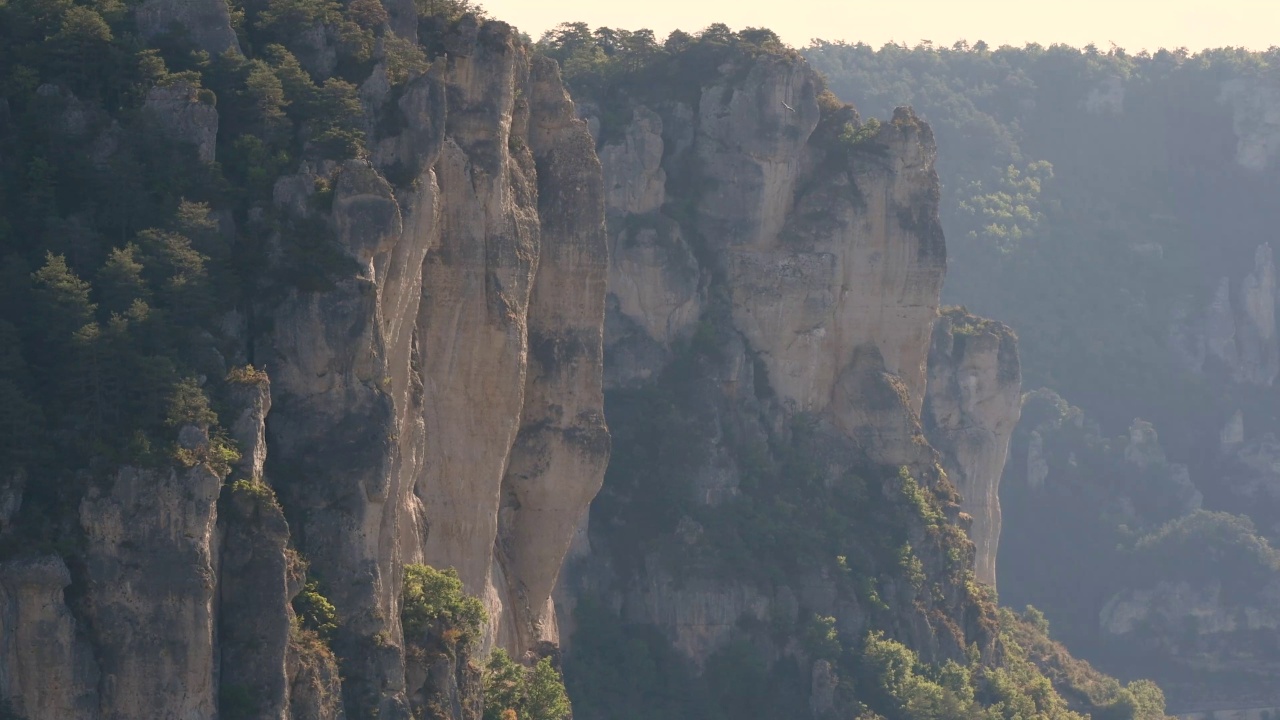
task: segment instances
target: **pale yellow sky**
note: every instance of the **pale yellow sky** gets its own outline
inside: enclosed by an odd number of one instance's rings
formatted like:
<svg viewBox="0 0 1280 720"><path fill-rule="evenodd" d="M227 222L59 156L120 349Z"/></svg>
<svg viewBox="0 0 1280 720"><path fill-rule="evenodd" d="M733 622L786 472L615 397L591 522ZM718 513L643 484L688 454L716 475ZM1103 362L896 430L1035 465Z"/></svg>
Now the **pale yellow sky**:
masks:
<svg viewBox="0 0 1280 720"><path fill-rule="evenodd" d="M748 26L769 26L792 45L805 46L811 38L867 42L877 47L888 41L913 44L922 39L948 45L959 39L984 40L992 45L1063 42L1080 47L1091 42L1106 50L1112 41L1130 51L1184 46L1196 51L1205 47L1238 46L1261 49L1280 44L1280 0L479 0L489 14L513 24L534 37L562 21L585 21L593 27L604 25L629 29L650 28L661 37L674 28L693 31L719 21L737 29Z"/></svg>

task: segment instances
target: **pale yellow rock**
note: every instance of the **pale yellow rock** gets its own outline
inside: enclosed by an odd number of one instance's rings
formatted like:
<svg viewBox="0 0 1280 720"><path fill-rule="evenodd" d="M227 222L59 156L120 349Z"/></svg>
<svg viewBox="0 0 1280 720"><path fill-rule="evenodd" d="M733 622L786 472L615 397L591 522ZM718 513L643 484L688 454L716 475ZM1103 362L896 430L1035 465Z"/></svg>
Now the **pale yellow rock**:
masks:
<svg viewBox="0 0 1280 720"><path fill-rule="evenodd" d="M888 160L859 166L851 182L838 176L801 196L780 240L775 236L750 247L732 246L727 254L735 324L761 354L776 392L798 411L821 412L832 402L837 379L861 345L875 346L882 357L885 370L901 378L906 387L910 409L917 414L923 401L928 347L945 267L945 251L936 217L936 183L932 137L914 117L904 113L895 122L885 123L876 139Z"/></svg>

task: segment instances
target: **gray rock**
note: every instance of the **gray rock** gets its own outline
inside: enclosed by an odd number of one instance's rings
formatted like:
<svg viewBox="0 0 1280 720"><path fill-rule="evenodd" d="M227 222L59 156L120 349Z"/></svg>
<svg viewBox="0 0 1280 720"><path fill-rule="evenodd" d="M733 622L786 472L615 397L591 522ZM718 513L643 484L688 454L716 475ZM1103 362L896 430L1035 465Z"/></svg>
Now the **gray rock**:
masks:
<svg viewBox="0 0 1280 720"><path fill-rule="evenodd" d="M28 720L62 720L66 718L96 720L100 717L98 703L99 671L83 627L76 621L64 600L64 592L71 583L71 574L61 558L54 556L0 562L0 695L16 714Z"/></svg>
<svg viewBox="0 0 1280 720"><path fill-rule="evenodd" d="M177 29L188 34L198 48L215 57L229 50L240 53L238 40L232 27L226 0L146 0L133 11L139 31L144 39L151 39L158 35Z"/></svg>
<svg viewBox="0 0 1280 720"><path fill-rule="evenodd" d="M980 582L996 586L996 559L1001 527L999 484L1004 469L1009 443L1021 413L1021 376L1016 335L1004 325L960 312L947 312L936 323L931 344L927 392L922 418L926 437L941 454L945 471L961 495L961 509L973 518L968 533L976 548L975 575ZM1029 473L1040 474L1043 461L1029 465ZM1043 482L1043 475L1033 480L1033 488Z"/></svg>
<svg viewBox="0 0 1280 720"><path fill-rule="evenodd" d="M215 160L218 125L218 114L215 108L202 100L200 92L188 85L182 83L169 86L155 86L148 91L143 108L157 121L161 129L174 140L194 146L198 159L207 163Z"/></svg>

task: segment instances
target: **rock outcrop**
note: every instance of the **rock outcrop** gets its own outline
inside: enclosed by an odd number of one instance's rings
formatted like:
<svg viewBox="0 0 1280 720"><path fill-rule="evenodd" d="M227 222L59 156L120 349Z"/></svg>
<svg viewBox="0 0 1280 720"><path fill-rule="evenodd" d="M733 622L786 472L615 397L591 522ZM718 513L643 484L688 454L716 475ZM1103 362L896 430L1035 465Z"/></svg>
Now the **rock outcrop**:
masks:
<svg viewBox="0 0 1280 720"><path fill-rule="evenodd" d="M54 555L0 563L0 695L14 713L29 720L54 720L71 717L92 720L100 717L98 702L99 671L84 627L77 622L64 600L64 592L72 581L70 572L61 558Z"/></svg>
<svg viewBox="0 0 1280 720"><path fill-rule="evenodd" d="M204 428L183 428L176 467L124 468L91 486L77 510L86 545L81 564L46 556L0 564L0 698L28 717L213 719L217 717L408 719L434 707L452 720L479 718L479 672L454 656L424 668L404 642L400 619L403 566L410 562L457 568L468 592L482 597L491 621L478 653L502 645L520 659L551 653L559 636L550 596L573 535L601 482L611 449L602 400L604 295L608 268L601 169L587 125L578 118L553 61L537 56L510 26L469 16L432 27L447 53L393 88L380 62L361 88L368 155L336 162L309 143L295 168L276 180L271 198L224 222L263 239L267 266L246 290L247 302L210 331L209 370L232 373L210 384L239 459ZM205 93L179 85L151 89L143 107L165 137L193 145L200 161L215 161L219 117ZM211 55L238 49L224 2L149 0L134 12L144 38L178 28ZM0 481L0 535L20 508L25 475ZM305 587L307 602L332 604L332 625L320 633L291 605ZM415 36L418 10L396 2L387 21ZM84 133L83 111L69 99L71 131ZM316 36L316 63L333 53L331 37Z"/></svg>
<svg viewBox="0 0 1280 720"><path fill-rule="evenodd" d="M145 40L167 33L176 33L186 36L198 49L203 50L213 56L218 56L229 50L240 53L240 44L232 27L230 11L226 0L147 0L134 8L134 16L139 31Z"/></svg>
<svg viewBox="0 0 1280 720"><path fill-rule="evenodd" d="M267 420L268 467L303 552L319 576L347 578L327 590L343 621L335 649L350 660L344 670L348 707L377 707L385 718L408 712L403 648L398 642L400 568L410 561L458 569L467 591L482 597L492 619L488 644L500 644L520 653L557 636L549 597L574 530L601 481L609 449L601 398L603 299L607 265L600 169L586 125L577 119L552 61L533 57L508 26L493 21L454 41L448 63L411 82L390 112L402 118L400 135L380 138L374 164L352 161L334 169L333 211L325 221L354 271L320 293L295 291L271 309L274 331L258 340L255 360L271 369L274 406ZM313 213L306 199L326 169L317 166L277 184L277 203L304 215ZM382 174L392 170L413 182L393 187Z"/></svg>
<svg viewBox="0 0 1280 720"><path fill-rule="evenodd" d="M998 491L1012 434L1021 413L1021 376L1016 339L1009 327L956 310L943 313L934 330L929 362L929 378L924 413L924 431L931 444L941 452L944 468L961 495L961 508L974 519L968 533L976 548L975 576L981 582L996 586L996 558L1001 526L1001 511Z"/></svg>
<svg viewBox="0 0 1280 720"><path fill-rule="evenodd" d="M146 96L144 107L165 134L175 142L188 144L193 147L200 161L207 163L215 161L219 116L211 101L211 96L207 91L201 92L183 82L169 86L157 86L150 89Z"/></svg>
<svg viewBox="0 0 1280 720"><path fill-rule="evenodd" d="M1219 101L1231 106L1233 126L1237 141L1236 163L1251 170L1260 171L1270 167L1280 154L1280 89L1273 84L1258 80L1235 79L1223 83Z"/></svg>
<svg viewBox="0 0 1280 720"><path fill-rule="evenodd" d="M87 478L74 520L85 544L73 563L45 554L0 563L0 693L28 718L349 718L478 720L481 678L465 652L430 655L405 639L401 620L404 567L412 562L456 569L466 591L481 598L490 619L476 653L501 645L523 660L558 656L557 587L570 606L584 577L631 621L658 627L697 668L750 627L784 624L791 634L767 641L771 659L798 663L815 712L835 711L838 664L809 647L805 627L834 621L843 640L864 637L877 621L928 661L997 656L992 607L968 579L973 552L946 468L972 492L973 533L989 566L999 521L992 476L1016 412L1016 359L1008 333L966 335L954 322L933 333L945 264L932 131L905 107L883 124L863 124L795 53L772 46L712 64L689 92L627 102L626 112L579 119L554 62L535 53L509 25L474 17L415 25L414 10L397 1L380 31L431 32L434 57L392 86L381 41L361 86L363 151L340 161L301 123L297 163L262 196L223 214L225 234L262 248L264 266L244 275L243 300L208 333L195 383L209 389L230 439L210 421L182 428L168 458ZM644 546L623 550L631 516L595 526L624 539L573 550L588 570L562 584L561 566L573 543L589 541L585 512L600 488L612 449L604 414L604 387L634 400L663 382L663 396L629 416L682 434L653 454L674 471L626 502L655 505L684 559ZM733 567L738 577L689 580L681 566L742 548L693 516L724 509L768 484L767 512L796 512L782 497L840 501L843 522L882 523L884 531L800 540L806 556L776 582ZM177 27L210 54L239 49L222 0L147 0L134 11L143 38ZM169 139L193 145L201 162L215 162L219 116L206 97L182 85L151 90L144 107ZM294 40L301 65L319 76L338 66L331 32L320 23ZM0 489L0 534L7 532L27 478L14 475ZM930 445L920 418L926 404L941 450ZM589 127L600 127L602 166Z"/></svg>
<svg viewBox="0 0 1280 720"><path fill-rule="evenodd" d="M1196 635L1229 638L1246 633L1275 633L1280 630L1280 614L1273 610L1280 599L1280 583L1272 583L1264 589L1262 600L1256 607L1239 607L1224 597L1224 588L1218 583L1197 586L1186 581L1164 581L1149 589L1125 591L1111 598L1102 610L1099 622L1106 633L1116 636L1130 635L1144 625L1155 625L1163 627L1184 627L1194 622ZM1169 644L1167 650L1184 653L1190 649L1177 642L1177 634L1165 634L1156 638ZM1202 659L1210 662L1211 655ZM1193 660L1184 655L1183 660Z"/></svg>
<svg viewBox="0 0 1280 720"><path fill-rule="evenodd" d="M201 463L185 471L124 468L104 488L91 490L81 505L80 515L87 542L86 597L89 632L101 673L100 716L104 720L121 720L149 716L215 718L218 690L215 681L216 607L218 538L216 532L217 503L223 478Z"/></svg>
<svg viewBox="0 0 1280 720"><path fill-rule="evenodd" d="M606 178L634 178L628 185L616 180L607 193L611 232L610 306L618 310L610 328L610 357L628 354L645 339L664 349L688 334L709 298L698 273L720 276L733 326L762 365L778 398L794 412L824 412L839 400L842 374L852 372L858 352L875 350L866 356L902 381L910 409L918 414L923 401L929 340L945 267L945 249L936 216L937 194L932 133L905 108L870 141L882 162L854 162L833 171L831 163L840 150L824 146L814 135L819 123L816 77L806 65L768 56L744 69L745 78L703 86L696 108L674 101L655 109L638 105L619 142L604 144L600 150ZM637 367L619 381L651 377L655 367ZM705 248L706 261L696 261L689 233ZM692 205L693 220L682 223L671 217ZM659 209L656 197L665 186L665 204ZM651 355L660 366L665 355Z"/></svg>
<svg viewBox="0 0 1280 720"><path fill-rule="evenodd" d="M1280 337L1277 332L1277 303L1280 299L1272 250L1268 243L1257 246L1251 271L1236 283L1227 277L1220 278L1210 302L1201 314L1192 313L1184 308L1177 309L1170 333L1170 344L1175 356L1184 367L1195 372L1223 371L1233 382L1271 387L1280 371Z"/></svg>
<svg viewBox="0 0 1280 720"><path fill-rule="evenodd" d="M599 136L611 249L605 334L606 386L612 399L610 425L630 450L612 466L602 494L578 537L557 596L562 627L573 627L573 603L586 596L603 603L628 627L653 627L696 672L743 637L766 649L766 663L798 661L814 707L831 705L832 665L817 666L798 641L764 637L750 627L805 627L814 615L833 618L843 638L861 637L882 607L893 616L894 632L930 659L955 656L971 641L990 651L979 612L955 585L917 603L910 581L885 581L880 594L855 590L853 577L873 570L865 554L857 571L802 557L766 582L726 557L750 545L731 533L756 533L755 526L728 530L740 509L774 503L760 485L815 483L803 493L842 492L862 482L896 514L897 499L919 483L939 493L959 542L954 556L970 562L951 488L921 427L930 349L945 266L932 132L906 108L882 124L863 126L853 109L823 95L816 73L792 55L765 52L729 58L692 93L651 93L601 117L590 103L579 107ZM991 349L991 392L1013 406L985 416L1006 441L1017 412L1017 359L1011 346ZM943 574L939 536L909 531L928 571ZM997 437L988 459L998 479ZM865 126L860 143L842 138ZM665 498L662 510L650 506L653 493ZM945 361L964 365L963 349Z"/></svg>

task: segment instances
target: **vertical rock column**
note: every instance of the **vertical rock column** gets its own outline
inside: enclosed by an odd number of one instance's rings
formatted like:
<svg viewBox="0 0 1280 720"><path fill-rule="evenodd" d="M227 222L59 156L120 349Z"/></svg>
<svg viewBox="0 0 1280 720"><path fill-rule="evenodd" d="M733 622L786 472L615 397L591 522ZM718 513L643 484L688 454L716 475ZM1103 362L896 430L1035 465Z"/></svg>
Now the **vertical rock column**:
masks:
<svg viewBox="0 0 1280 720"><path fill-rule="evenodd" d="M970 315L961 310L944 313L935 326L929 357L928 385L923 415L924 430L930 443L940 451L944 468L961 495L961 509L973 518L968 532L976 550L975 573L978 581L996 586L996 559L1001 526L1001 514L998 491L1013 430L1021 414L1021 380L1016 338L1008 326Z"/></svg>
<svg viewBox="0 0 1280 720"><path fill-rule="evenodd" d="M447 82L449 108L445 148L436 166L441 195L439 244L426 257L423 280L424 296L417 316L426 447L416 492L422 500L429 529L423 558L434 567L456 567L468 592L481 596L495 621L502 615L502 580L491 578L502 479L519 426L525 383L529 299L540 250L534 169L520 138L512 135L518 85L528 103L523 87L528 65L512 31L500 23L485 23L468 44L460 39L451 46Z"/></svg>
<svg viewBox="0 0 1280 720"><path fill-rule="evenodd" d="M543 57L533 60L530 82L531 110L527 135L537 164L542 247L528 315L529 351L521 425L503 483L503 509L500 515L498 558L505 561L517 648L530 648L540 639L559 640L552 631L551 594L576 527L601 486L609 455L609 437L602 410L604 298L608 265L600 165L584 122L577 120L555 64Z"/></svg>
<svg viewBox="0 0 1280 720"><path fill-rule="evenodd" d="M266 470L284 505L296 542L342 620L333 648L342 659L347 712L387 718L405 718L403 648L399 643L399 601L402 563L418 559L425 529L413 482L422 454L422 432L416 418L419 396L411 369L415 319L421 291L423 257L435 241L436 188L428 156L412 188L396 190L367 162L350 160L337 169L330 225L354 272L334 279L327 290L316 292L294 289L270 309L269 331L257 343L255 361L266 367L273 382L272 410L267 420L267 437L271 450ZM281 180L276 189L277 205L305 209L316 178L305 168L299 175Z"/></svg>

